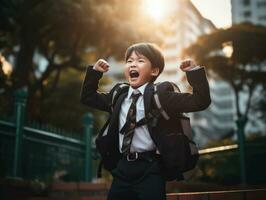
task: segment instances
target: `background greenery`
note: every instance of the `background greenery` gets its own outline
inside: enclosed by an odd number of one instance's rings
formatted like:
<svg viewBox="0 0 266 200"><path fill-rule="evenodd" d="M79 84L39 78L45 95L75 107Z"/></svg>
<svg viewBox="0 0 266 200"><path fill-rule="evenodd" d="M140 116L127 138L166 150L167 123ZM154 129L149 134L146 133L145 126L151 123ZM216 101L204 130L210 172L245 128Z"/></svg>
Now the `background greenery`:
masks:
<svg viewBox="0 0 266 200"><path fill-rule="evenodd" d="M81 130L81 115L89 110L80 104L79 99L80 90L86 66L94 62L99 58L107 58L111 56L118 58L123 58L125 50L130 44L141 41L160 42L159 31L151 33L151 30L160 30L159 24L155 24L146 14L138 14L140 9L139 1L127 0L122 1L112 0L103 0L99 1L91 0L46 0L42 1L36 0L2 0L0 10L0 51L4 57L8 58L14 61L12 64L14 69L11 74L5 75L0 67L0 86L1 90L0 97L0 113L4 114L8 114L12 113L13 106L13 93L15 89L26 87L29 93L27 112L29 118L36 120L40 122L51 123L62 128L73 130ZM108 79L104 79L101 84L110 83ZM99 119L95 119L96 123L98 124Z"/></svg>

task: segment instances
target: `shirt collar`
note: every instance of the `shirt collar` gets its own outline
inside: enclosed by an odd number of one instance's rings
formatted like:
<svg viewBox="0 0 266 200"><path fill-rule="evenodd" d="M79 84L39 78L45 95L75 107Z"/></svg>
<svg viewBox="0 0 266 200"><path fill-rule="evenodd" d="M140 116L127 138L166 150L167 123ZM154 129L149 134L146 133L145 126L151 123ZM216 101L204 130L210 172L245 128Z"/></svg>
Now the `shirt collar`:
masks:
<svg viewBox="0 0 266 200"><path fill-rule="evenodd" d="M138 90L141 94L141 95L145 95L144 94L145 89L148 84L149 83L145 83L145 84L136 89L133 89L130 85L127 97L129 99L131 96L134 90Z"/></svg>

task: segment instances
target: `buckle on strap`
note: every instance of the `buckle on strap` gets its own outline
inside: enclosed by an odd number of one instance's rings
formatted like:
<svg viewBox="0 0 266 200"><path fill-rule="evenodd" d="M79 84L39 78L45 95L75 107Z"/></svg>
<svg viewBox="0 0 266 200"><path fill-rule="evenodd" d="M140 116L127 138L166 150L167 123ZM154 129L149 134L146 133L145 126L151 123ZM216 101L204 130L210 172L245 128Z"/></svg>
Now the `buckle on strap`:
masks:
<svg viewBox="0 0 266 200"><path fill-rule="evenodd" d="M127 161L134 161L138 159L138 152L133 152L135 153L130 153L126 155Z"/></svg>

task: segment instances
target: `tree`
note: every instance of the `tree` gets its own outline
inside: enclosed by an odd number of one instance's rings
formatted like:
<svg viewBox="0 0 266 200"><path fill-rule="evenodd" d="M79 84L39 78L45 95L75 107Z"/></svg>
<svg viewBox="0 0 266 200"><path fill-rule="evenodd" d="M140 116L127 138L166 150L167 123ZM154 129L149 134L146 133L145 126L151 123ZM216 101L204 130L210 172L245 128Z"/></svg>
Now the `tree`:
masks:
<svg viewBox="0 0 266 200"><path fill-rule="evenodd" d="M266 42L266 28L261 26L257 26L249 24L239 24L227 29L221 29L207 35L200 37L197 42L186 49L184 53L195 58L199 64L207 66L207 70L214 75L219 77L229 83L234 91L235 99L236 114L237 118L236 122L238 129L238 138L240 147L240 157L242 178L242 182L246 184L245 161L245 151L244 144L245 140L244 131L252 105L252 100L257 100L254 98L259 98L258 95L253 97L255 91L261 91L262 87L265 83L266 72L265 68L266 54L265 48ZM243 93L247 95L247 99L245 103L244 109L241 110L240 103L240 94Z"/></svg>
<svg viewBox="0 0 266 200"><path fill-rule="evenodd" d="M54 71L57 74L53 81L53 88L59 80L61 71L67 68L74 68L78 70L83 70L81 66L90 61L89 57L101 54L104 58L112 55L118 57L123 55L122 53L129 44L133 42L145 39L152 40L156 38L155 34L150 34L150 28L154 25L148 17L139 15L138 8L138 1L128 0L123 1L111 0L93 1L95 0L59 0L55 1L51 0L40 1L36 0L2 0L0 11L1 20L0 25L0 48L3 53L8 56L13 56L16 60L12 77L13 82L12 89L27 86L31 95L35 95L37 91L43 94L47 80ZM37 55L47 61L46 67L40 66L39 62L34 62L34 56ZM145 21L145 29L143 25Z"/></svg>
<svg viewBox="0 0 266 200"><path fill-rule="evenodd" d="M80 90L82 82L84 78L84 74L74 69L71 68L64 70L61 76L61 81L59 82L55 91L40 102L34 102L38 105L30 105L35 108L30 117L38 121L45 122L45 124L51 124L56 127L60 127L66 130L73 131L79 133L83 133L83 125L82 123L84 114L89 112L93 114L93 118L94 124L93 128L94 130L94 134L98 133L99 130L102 125L105 119L102 112L87 107L79 103L80 95ZM101 79L101 85L111 84L109 78L105 76ZM55 75L54 73L50 78L53 79Z"/></svg>
<svg viewBox="0 0 266 200"><path fill-rule="evenodd" d="M266 82L265 77L266 73L265 70L266 52L264 48L266 44L266 27L258 26L247 24L233 25L231 28L218 30L210 34L200 37L197 42L186 49L183 53L193 57L201 65L207 66L207 70L215 76L217 76L229 83L234 91L235 99L236 115L238 119L245 119L243 125L245 126L247 122L247 117L252 105L251 101L255 90L262 86ZM239 96L241 92L246 92L248 95L244 110L241 110ZM226 55L226 53L232 53L230 55ZM230 52L226 52L226 50L232 51Z"/></svg>
<svg viewBox="0 0 266 200"><path fill-rule="evenodd" d="M158 25L152 22L151 18L142 14L139 12L141 1L135 0L103 0L99 1L93 0L45 0L41 1L37 0L2 0L0 10L0 52L7 58L14 60L14 70L7 82L7 78L1 75L0 83L6 85L0 87L5 89L0 98L6 98L6 105L10 102L13 90L27 86L29 93L28 103L30 114L37 117L39 108L42 104L40 103L53 94L62 78L62 73L68 69L78 70L84 72L84 66L100 57L108 58L109 56L122 57L127 46L134 42L146 40L161 42L158 35L159 31L150 31L153 30L159 30ZM70 98L67 103L71 104ZM67 78L74 78L70 76Z"/></svg>

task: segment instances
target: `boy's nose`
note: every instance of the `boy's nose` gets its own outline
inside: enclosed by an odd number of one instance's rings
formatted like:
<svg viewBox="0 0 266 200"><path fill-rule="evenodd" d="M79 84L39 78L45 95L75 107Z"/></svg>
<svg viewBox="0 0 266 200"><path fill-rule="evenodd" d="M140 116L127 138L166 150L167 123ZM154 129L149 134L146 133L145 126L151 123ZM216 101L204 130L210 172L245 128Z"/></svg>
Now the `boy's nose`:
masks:
<svg viewBox="0 0 266 200"><path fill-rule="evenodd" d="M134 62L131 62L130 68L134 68L138 65L137 64L134 60Z"/></svg>

